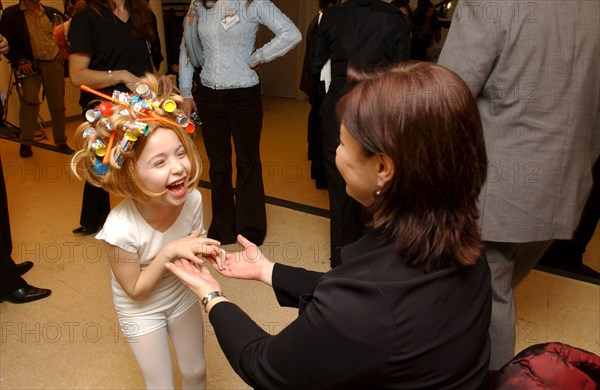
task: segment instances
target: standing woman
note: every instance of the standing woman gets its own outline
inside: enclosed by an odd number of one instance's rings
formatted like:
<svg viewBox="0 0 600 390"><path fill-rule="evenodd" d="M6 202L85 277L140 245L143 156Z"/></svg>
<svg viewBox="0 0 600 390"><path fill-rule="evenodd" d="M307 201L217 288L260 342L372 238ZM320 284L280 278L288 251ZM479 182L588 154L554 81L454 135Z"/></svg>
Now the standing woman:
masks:
<svg viewBox="0 0 600 390"><path fill-rule="evenodd" d="M85 6L75 14L70 23L69 38L70 45L69 70L72 83L76 85L84 84L110 95L116 90L126 92L138 82L140 76L154 72L152 58L162 59L155 54L161 50L156 27L155 17L146 0L85 0ZM81 226L73 231L74 234L92 234L98 231L103 224L110 210L109 194L105 191L86 183L84 189L80 222ZM94 105L95 96L82 90L79 102L84 111ZM170 91L172 87L167 77L161 77L160 81L165 91Z"/></svg>
<svg viewBox="0 0 600 390"><path fill-rule="evenodd" d="M187 56L183 41L179 60L181 94L185 99L186 113L196 109L202 122L202 134L210 165L209 174L212 187L212 221L207 235L225 244L235 243L237 234L242 234L258 245L263 243L266 233L266 214L260 155L260 139L263 113L258 75L255 70L259 65L282 56L300 42L301 34L292 21L269 0L193 0L190 6L190 13L199 17L198 29L199 47L202 54L198 107L192 97L192 80L194 68ZM261 23L275 34L274 39L255 51L256 34ZM235 194L232 186L231 137L235 148L237 176Z"/></svg>

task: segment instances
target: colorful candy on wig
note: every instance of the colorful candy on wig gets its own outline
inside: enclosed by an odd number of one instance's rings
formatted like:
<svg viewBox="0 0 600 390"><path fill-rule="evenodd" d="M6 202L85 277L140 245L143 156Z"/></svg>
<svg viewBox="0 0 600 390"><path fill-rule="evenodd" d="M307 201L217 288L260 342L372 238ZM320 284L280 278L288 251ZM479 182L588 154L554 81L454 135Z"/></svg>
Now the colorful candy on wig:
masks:
<svg viewBox="0 0 600 390"><path fill-rule="evenodd" d="M93 168L98 175L105 175L111 165L119 169L139 137L148 135L149 129L148 122L161 122L183 128L189 135L195 132L195 126L197 116L191 121L187 116L177 113L177 102L167 99L161 104L156 98L150 87L145 84L139 84L133 94L126 92L116 91L110 96L95 90L85 85L81 85L81 89L96 95L107 101L101 103L95 108L86 111L85 118L91 125L83 131L83 138L91 137L89 144L90 149L94 151L95 157ZM123 116L130 116L129 108L133 110L137 115L129 121L125 121L121 126L124 133L122 139L116 140L116 133L113 129L110 118L116 112ZM153 112L160 107L165 112L173 118L171 119ZM108 144L103 140L101 136L108 137ZM104 130L106 134L100 135ZM112 102L115 106L108 103Z"/></svg>

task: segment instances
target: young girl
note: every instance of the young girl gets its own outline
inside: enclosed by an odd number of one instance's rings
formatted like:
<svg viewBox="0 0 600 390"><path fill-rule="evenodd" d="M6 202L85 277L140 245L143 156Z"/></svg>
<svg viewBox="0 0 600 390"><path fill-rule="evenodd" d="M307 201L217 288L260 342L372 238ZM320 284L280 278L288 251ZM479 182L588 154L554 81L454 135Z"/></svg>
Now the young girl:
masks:
<svg viewBox="0 0 600 390"><path fill-rule="evenodd" d="M201 193L196 189L201 167L196 148L183 126L191 127L180 108L182 98L171 94L156 97L157 80L147 75L136 88L136 93L126 94L116 91L112 97L87 89L115 103L102 102L97 108L86 113L88 121L78 128L76 138L83 141L82 149L73 156L71 167L76 176L125 199L111 211L97 239L105 241L107 255L111 266L113 299L123 333L128 340L143 374L147 388L173 388L173 374L167 339L169 334L176 353L183 380L183 388L205 388L205 367L203 347L203 317L196 296L174 276L165 270L165 263L182 258L199 260L198 255L214 258L220 256L219 241L205 238Z"/></svg>

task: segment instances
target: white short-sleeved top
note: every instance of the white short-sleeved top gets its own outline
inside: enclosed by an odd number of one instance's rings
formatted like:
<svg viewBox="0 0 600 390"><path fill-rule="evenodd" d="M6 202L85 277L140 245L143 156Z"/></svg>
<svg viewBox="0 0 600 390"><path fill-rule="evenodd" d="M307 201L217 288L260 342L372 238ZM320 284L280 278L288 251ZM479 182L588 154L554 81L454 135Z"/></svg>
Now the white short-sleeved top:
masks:
<svg viewBox="0 0 600 390"><path fill-rule="evenodd" d="M177 219L170 228L163 232L158 231L151 227L142 217L131 199L125 199L111 211L101 231L95 237L130 253L137 254L142 272L167 243L185 237L198 229L202 229L202 236L206 235L203 225L202 199L199 191L195 189L189 192L185 203ZM192 305L197 299L193 293L171 273L167 271L149 295L141 300L135 301L129 297L112 274L112 281L113 301L120 318L128 317L151 316L155 313L169 311L179 305Z"/></svg>

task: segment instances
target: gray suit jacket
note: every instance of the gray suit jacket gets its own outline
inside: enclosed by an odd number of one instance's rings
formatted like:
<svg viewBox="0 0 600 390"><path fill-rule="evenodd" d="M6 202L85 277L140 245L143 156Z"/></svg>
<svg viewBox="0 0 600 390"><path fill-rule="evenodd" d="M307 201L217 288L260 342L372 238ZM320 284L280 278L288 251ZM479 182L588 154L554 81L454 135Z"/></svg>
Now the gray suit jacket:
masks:
<svg viewBox="0 0 600 390"><path fill-rule="evenodd" d="M600 152L600 2L596 0L558 1L463 1L459 1L439 63L456 72L469 85L477 99L483 126L489 162L488 179L480 197L481 222L484 240L510 242L524 242L571 238L577 225L592 182L591 169Z"/></svg>

